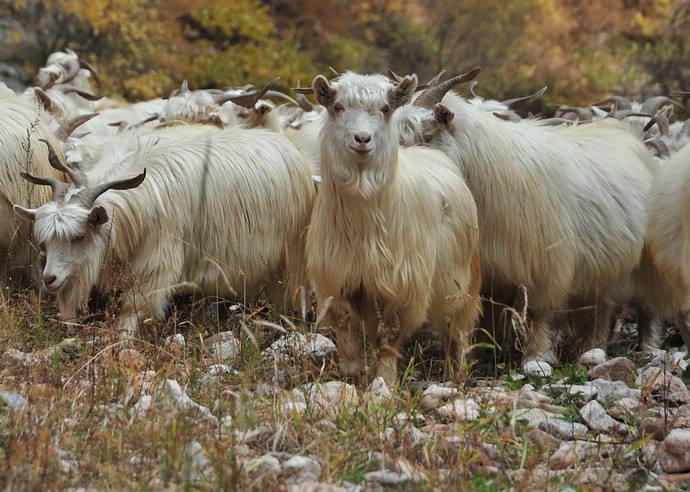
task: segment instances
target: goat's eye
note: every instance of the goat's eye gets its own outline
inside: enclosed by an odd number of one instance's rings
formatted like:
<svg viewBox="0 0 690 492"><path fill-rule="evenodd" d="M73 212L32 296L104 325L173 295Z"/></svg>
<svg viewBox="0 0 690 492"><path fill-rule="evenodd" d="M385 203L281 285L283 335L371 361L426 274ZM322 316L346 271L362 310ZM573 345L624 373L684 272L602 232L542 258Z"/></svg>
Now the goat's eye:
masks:
<svg viewBox="0 0 690 492"><path fill-rule="evenodd" d="M44 253L45 251L45 243L40 243L39 245L39 249L41 253Z"/></svg>
<svg viewBox="0 0 690 492"><path fill-rule="evenodd" d="M386 115L390 113L390 109L391 109L389 105L385 105L379 110L385 115Z"/></svg>
<svg viewBox="0 0 690 492"><path fill-rule="evenodd" d="M73 243L77 243L81 242L85 239L85 235L80 235L82 236L75 237L72 241Z"/></svg>
<svg viewBox="0 0 690 492"><path fill-rule="evenodd" d="M345 110L344 106L341 103L335 103L333 107L334 112L339 113Z"/></svg>
<svg viewBox="0 0 690 492"><path fill-rule="evenodd" d="M432 140L432 135L424 135L423 139L425 143L430 143Z"/></svg>

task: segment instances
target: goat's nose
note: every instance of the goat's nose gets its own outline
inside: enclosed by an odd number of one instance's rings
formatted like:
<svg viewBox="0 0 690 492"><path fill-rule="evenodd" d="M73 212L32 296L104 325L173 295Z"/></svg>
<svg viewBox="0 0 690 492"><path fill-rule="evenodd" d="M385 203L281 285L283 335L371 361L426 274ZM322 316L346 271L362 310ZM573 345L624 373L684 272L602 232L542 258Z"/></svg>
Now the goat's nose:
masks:
<svg viewBox="0 0 690 492"><path fill-rule="evenodd" d="M43 279L46 286L50 286L56 280L56 276L54 275L44 275Z"/></svg>
<svg viewBox="0 0 690 492"><path fill-rule="evenodd" d="M354 136L355 141L360 144L366 144L370 142L372 137L371 138L371 134L364 132L359 132L361 133L356 133Z"/></svg>

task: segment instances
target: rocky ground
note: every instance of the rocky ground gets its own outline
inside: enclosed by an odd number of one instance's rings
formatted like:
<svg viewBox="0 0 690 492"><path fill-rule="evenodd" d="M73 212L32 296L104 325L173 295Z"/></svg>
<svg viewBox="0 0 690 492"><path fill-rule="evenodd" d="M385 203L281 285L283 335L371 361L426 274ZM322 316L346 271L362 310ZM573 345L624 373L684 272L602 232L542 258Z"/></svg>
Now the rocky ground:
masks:
<svg viewBox="0 0 690 492"><path fill-rule="evenodd" d="M211 489L316 491L545 489L552 490L671 490L690 486L690 400L687 353L673 349L642 353L623 350L623 356L610 356L598 349L583 354L576 364L555 367L550 375L525 375L498 367L494 378L477 371L464 388L440 380L418 344L410 348L400 385L393 388L376 379L366 389L337 380L335 344L316 324L274 317L263 307L230 306L217 316L198 315L209 310L208 304L180 318L194 320L178 323L175 314L165 325L148 327L149 336L133 343L121 341L110 330L112 317L70 327L57 323L50 311L38 311L33 302L12 300L2 306L0 319L0 481L10 489Z"/></svg>

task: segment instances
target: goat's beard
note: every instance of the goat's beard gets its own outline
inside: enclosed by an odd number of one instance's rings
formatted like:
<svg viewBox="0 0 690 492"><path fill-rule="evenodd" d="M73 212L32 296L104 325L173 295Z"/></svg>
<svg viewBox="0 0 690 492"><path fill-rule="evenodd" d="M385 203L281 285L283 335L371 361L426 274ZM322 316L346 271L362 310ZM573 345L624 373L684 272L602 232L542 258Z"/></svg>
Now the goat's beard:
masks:
<svg viewBox="0 0 690 492"><path fill-rule="evenodd" d="M330 156L330 159L322 157L322 173L326 179L330 178L333 182L343 193L368 200L373 198L392 180L395 173L397 163L396 158L388 148L382 148L363 159L357 157L347 150L342 151Z"/></svg>

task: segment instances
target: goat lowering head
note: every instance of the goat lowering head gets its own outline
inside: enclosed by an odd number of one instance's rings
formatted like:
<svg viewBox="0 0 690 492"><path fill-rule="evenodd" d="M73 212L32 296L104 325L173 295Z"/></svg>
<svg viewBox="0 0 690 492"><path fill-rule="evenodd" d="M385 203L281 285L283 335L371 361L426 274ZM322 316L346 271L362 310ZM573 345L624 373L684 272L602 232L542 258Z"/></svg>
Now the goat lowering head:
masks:
<svg viewBox="0 0 690 492"><path fill-rule="evenodd" d="M145 171L133 178L111 181L91 186L85 186L83 176L59 162L53 162L57 158L51 148L51 165L68 170L73 183L69 185L53 179L35 177L23 172L21 176L33 184L51 186L53 193L53 200L35 209L29 209L15 204L14 209L16 214L23 219L33 223L34 238L40 249L40 259L42 264L44 286L48 292L57 294L73 280L91 284L95 283L96 278L78 279L79 273L88 269L98 274L108 245L100 231L109 220L109 214L105 207L95 203L100 195L111 189L124 190L139 186L145 178Z"/></svg>
<svg viewBox="0 0 690 492"><path fill-rule="evenodd" d="M327 109L327 116L321 135L321 158L322 174L326 180L330 180L346 192L367 197L377 192L396 175L398 145L397 129L390 118L396 109L410 101L417 87L417 79L415 75L403 77L399 83L393 83L383 75L361 75L349 72L329 82L323 75L318 75L313 82L313 90L320 104Z"/></svg>
<svg viewBox="0 0 690 492"><path fill-rule="evenodd" d="M399 131L399 141L402 146L424 145L442 149L444 145L451 142L455 114L441 103L444 97L455 85L471 81L480 73L480 69L476 68L466 73L453 77L446 81L429 87L415 98L414 103L401 109L396 116L396 121Z"/></svg>

